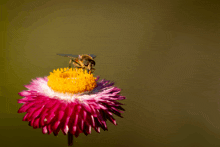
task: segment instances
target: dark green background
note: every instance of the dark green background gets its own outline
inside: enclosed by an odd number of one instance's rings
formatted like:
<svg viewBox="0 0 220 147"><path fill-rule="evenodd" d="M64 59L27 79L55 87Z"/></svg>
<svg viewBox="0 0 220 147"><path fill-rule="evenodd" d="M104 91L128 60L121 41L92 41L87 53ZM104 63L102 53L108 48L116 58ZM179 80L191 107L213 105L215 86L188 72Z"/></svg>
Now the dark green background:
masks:
<svg viewBox="0 0 220 147"><path fill-rule="evenodd" d="M52 135L43 135L40 130L29 127L27 122L22 121L23 114L16 114L21 104L17 104L17 99L21 98L17 93L25 89L22 85L30 83L32 78L46 76L55 68L68 66L68 59L56 55L56 53L87 54L97 54L95 75L117 82L116 86L122 88L121 94L128 98L123 101L125 110L123 119L116 116L118 127L108 122L109 131L103 131L99 134L94 131L88 136L81 134L74 142L75 147L93 146L98 147L131 147L135 146L142 147L209 147L220 146L220 120L219 103L220 92L220 2L207 0L103 0L63 0L45 1L9 0L1 3L1 60L0 119L0 146L45 147L51 146L56 147L67 146L67 137L60 133L57 138Z"/></svg>

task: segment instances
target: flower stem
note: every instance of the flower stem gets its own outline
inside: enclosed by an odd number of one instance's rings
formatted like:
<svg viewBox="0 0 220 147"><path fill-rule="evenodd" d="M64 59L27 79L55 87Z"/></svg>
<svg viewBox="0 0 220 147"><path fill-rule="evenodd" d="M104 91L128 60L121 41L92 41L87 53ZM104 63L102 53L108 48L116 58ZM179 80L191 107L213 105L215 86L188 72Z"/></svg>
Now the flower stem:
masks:
<svg viewBox="0 0 220 147"><path fill-rule="evenodd" d="M68 134L68 146L72 146L73 144L73 133L72 135L69 131Z"/></svg>

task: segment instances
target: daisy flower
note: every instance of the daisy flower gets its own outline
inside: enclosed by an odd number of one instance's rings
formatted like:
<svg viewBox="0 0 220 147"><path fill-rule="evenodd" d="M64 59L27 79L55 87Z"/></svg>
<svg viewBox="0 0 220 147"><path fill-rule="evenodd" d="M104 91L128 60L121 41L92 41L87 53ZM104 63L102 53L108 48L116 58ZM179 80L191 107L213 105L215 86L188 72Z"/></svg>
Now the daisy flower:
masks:
<svg viewBox="0 0 220 147"><path fill-rule="evenodd" d="M64 135L68 134L68 145L73 145L73 136L78 137L80 133L84 133L86 135L91 134L91 128L92 128L99 133L101 127L104 131L108 129L107 128L106 121L108 120L116 126L116 121L112 114L114 114L122 118L121 114L124 110L121 106L122 104L116 101L126 99L118 93L122 90L114 86L114 83L103 79L104 80L98 81L100 77L94 77L94 75L82 69L70 68L62 68L52 71L48 77L42 77L34 79L30 84L24 86L29 90L24 90L18 94L24 98L18 100L18 103L24 103L18 111L20 113L27 112L23 118L23 121L28 121L30 126L31 126L35 129L38 128L42 128L42 133L44 134L48 133L49 134L53 133L56 137L61 130Z"/></svg>

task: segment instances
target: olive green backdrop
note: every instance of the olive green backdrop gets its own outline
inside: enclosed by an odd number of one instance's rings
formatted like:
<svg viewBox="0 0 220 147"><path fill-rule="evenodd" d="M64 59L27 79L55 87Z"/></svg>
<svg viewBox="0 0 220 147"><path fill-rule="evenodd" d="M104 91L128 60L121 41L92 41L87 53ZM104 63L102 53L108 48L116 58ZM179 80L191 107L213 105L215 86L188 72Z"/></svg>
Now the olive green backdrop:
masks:
<svg viewBox="0 0 220 147"><path fill-rule="evenodd" d="M220 97L220 12L220 2L207 0L129 0L61 0L47 1L10 0L1 2L1 65L0 78L1 82L0 97L0 143L2 147L12 147L16 146L29 147L67 146L67 137L60 132L57 138L52 135L43 135L40 129L34 129L22 120L24 114L17 114L17 110L22 106L16 102L20 97L17 93L25 89L23 85L28 84L32 78L46 76L55 68L67 66L69 59L55 55L58 53L83 54L97 54L95 75L99 75L103 78L117 82L116 86L122 88L121 94L127 97L123 102L126 110L122 118L115 116L118 123L118 127L108 122L109 131L101 131L100 135L93 130L91 135L86 136L82 133L74 142L74 147L81 147L89 146L102 147L209 147L220 146L220 115L218 102Z"/></svg>

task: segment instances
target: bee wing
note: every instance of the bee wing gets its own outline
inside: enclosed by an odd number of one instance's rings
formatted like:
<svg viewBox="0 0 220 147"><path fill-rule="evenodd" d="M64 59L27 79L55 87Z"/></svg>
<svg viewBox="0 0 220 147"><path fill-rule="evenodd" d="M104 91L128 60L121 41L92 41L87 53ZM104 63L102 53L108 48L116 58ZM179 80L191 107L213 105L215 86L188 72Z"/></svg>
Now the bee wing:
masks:
<svg viewBox="0 0 220 147"><path fill-rule="evenodd" d="M92 54L89 54L93 59L96 58L96 55Z"/></svg>
<svg viewBox="0 0 220 147"><path fill-rule="evenodd" d="M66 57L71 57L69 58L73 57L76 58L78 57L78 55L66 54L56 54L58 55Z"/></svg>

